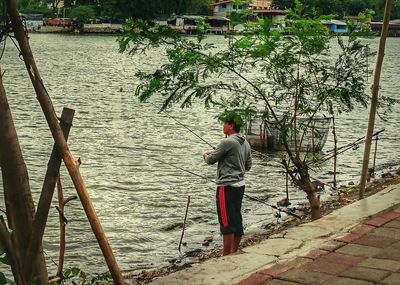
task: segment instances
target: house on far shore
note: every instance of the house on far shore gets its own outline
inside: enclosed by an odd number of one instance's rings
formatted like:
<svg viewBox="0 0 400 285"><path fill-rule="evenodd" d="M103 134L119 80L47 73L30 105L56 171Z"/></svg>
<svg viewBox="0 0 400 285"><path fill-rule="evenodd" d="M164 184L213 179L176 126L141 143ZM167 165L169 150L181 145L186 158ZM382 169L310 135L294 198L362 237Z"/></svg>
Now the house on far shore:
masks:
<svg viewBox="0 0 400 285"><path fill-rule="evenodd" d="M400 19L396 19L398 20L393 20L389 21L388 34L389 37L400 37ZM370 25L371 30L376 33L380 36L381 34L382 29L383 25L383 22L371 22Z"/></svg>
<svg viewBox="0 0 400 285"><path fill-rule="evenodd" d="M28 31L37 30L41 28L44 24L44 19L42 14L22 14L22 16L25 21L26 26L28 30Z"/></svg>
<svg viewBox="0 0 400 285"><path fill-rule="evenodd" d="M230 13L242 11L247 9L252 11L257 17L261 17L270 19L274 22L279 22L283 20L285 16L286 11L272 6L272 0L251 0L248 4L240 5L236 5L235 0L228 0L224 1L218 1L214 3L210 3L213 8L213 15L216 16L227 17Z"/></svg>
<svg viewBox="0 0 400 285"><path fill-rule="evenodd" d="M208 33L221 34L228 32L230 29L230 21L228 18L219 16L207 16L185 15L177 15L172 17L167 20L167 24L173 29L178 31L182 33L191 34L195 33L197 28L197 21L204 20L210 26L207 30Z"/></svg>
<svg viewBox="0 0 400 285"><path fill-rule="evenodd" d="M333 20L325 20L321 21L322 25L326 27L327 29L328 30L333 33L346 33L347 31L347 26L346 22L332 19Z"/></svg>

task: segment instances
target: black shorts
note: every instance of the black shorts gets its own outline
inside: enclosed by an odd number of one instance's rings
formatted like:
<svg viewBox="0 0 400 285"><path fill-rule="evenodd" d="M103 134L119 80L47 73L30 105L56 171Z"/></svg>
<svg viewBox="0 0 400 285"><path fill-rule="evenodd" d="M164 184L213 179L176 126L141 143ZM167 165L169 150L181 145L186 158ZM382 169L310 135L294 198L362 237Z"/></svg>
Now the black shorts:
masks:
<svg viewBox="0 0 400 285"><path fill-rule="evenodd" d="M241 236L244 234L243 229L241 210L243 195L244 197L245 186L238 187L226 186L218 186L216 194L216 202L218 218L220 225L220 230L221 234L227 234L234 233L235 236Z"/></svg>

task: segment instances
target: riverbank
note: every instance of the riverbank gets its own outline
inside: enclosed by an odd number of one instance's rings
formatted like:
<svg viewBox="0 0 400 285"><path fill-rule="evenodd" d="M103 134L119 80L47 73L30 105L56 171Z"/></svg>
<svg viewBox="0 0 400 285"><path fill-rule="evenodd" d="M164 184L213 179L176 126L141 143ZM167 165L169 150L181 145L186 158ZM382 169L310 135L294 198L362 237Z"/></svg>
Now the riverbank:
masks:
<svg viewBox="0 0 400 285"><path fill-rule="evenodd" d="M37 28L29 30L29 32L34 33L70 33L93 34L117 34L122 32L123 28L122 24L102 23L104 24L85 24L79 28L71 26L41 26Z"/></svg>
<svg viewBox="0 0 400 285"><path fill-rule="evenodd" d="M170 265L160 268L135 274L131 274L126 276L134 284L146 284L158 279L162 280L166 276L178 271L198 265L205 261L211 260L222 256L222 247L219 245L211 249L203 251L196 251L191 253L187 253L180 258L170 260ZM281 234L287 230L300 225L307 225L312 223L308 214L300 223L297 219L289 218L280 223L270 223L266 225L262 233L245 236L241 244L238 256L247 251L246 249L266 241L272 236ZM346 206L352 207L353 204L357 204L358 198L358 188L355 186L341 188L338 192L336 196L333 196L328 200L321 203L321 212L324 217ZM365 197L370 197L388 188L394 186L400 188L400 169L395 171L382 174L383 176L370 182L365 192ZM302 210L306 215L309 211L309 206L305 204ZM160 280L159 284L167 284ZM230 282L223 284L232 284ZM209 283L200 283L204 285Z"/></svg>

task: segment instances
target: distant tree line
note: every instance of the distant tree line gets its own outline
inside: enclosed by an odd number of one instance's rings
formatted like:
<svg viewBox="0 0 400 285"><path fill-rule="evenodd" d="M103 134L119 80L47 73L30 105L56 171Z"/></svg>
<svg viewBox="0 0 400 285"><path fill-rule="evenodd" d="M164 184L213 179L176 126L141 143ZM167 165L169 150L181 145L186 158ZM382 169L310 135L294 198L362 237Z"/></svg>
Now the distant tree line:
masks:
<svg viewBox="0 0 400 285"><path fill-rule="evenodd" d="M382 20L383 18L385 6L386 1L382 0L299 0L304 4L308 10L308 14L324 15L333 14L337 15L338 18L342 18L345 16L357 16L357 14L368 9L375 11L374 19L375 21ZM295 0L273 0L273 5L280 8L293 8L295 5ZM400 0L395 0L391 15L391 19L400 19Z"/></svg>
<svg viewBox="0 0 400 285"><path fill-rule="evenodd" d="M150 19L167 17L173 14L209 14L211 9L209 4L212 0L128 0L64 0L64 6L61 7L61 0L18 0L20 10L24 13L40 13L49 16L62 16L73 17L70 15L88 13L97 17L119 20L130 18ZM73 11L78 8L78 13Z"/></svg>
<svg viewBox="0 0 400 285"><path fill-rule="evenodd" d="M24 13L40 13L46 16L64 16L74 18L84 17L88 18L93 17L99 17L116 20L122 20L128 18L145 19L164 18L174 14L199 14L204 15L212 13L210 4L216 0L64 0L64 6L61 8L61 0L18 0L20 10ZM345 16L354 16L367 9L371 9L375 11L374 20L382 20L386 1L380 0L300 0L307 7L309 15L336 14L339 19ZM273 5L284 9L289 8L293 8L295 4L295 0L273 0ZM392 12L392 19L400 19L400 0L396 0Z"/></svg>

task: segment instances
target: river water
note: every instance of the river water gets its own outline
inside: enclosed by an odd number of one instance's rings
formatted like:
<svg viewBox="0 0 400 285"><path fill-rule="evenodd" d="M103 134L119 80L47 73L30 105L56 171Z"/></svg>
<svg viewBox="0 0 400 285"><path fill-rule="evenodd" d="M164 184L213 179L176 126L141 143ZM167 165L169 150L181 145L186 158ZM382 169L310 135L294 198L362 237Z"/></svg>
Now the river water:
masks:
<svg viewBox="0 0 400 285"><path fill-rule="evenodd" d="M31 34L30 41L41 75L58 115L65 106L76 110L69 141L70 148L75 158L81 157L83 163L80 168L83 178L121 269L125 271L138 271L165 265L169 259L179 257L177 249L181 233L179 228L169 230L165 229L183 220L188 194L191 199L184 241L188 244L182 248L182 253L201 248L204 238L212 236L214 240L210 245L220 244L214 201L215 186L210 182L174 168L169 163L214 179L215 168L204 164L201 155L208 146L170 118L157 112L157 108L152 105L139 103L133 95L137 81L133 74L138 70L151 70L165 60L160 49L145 55L130 57L118 53L116 39L112 36L94 36ZM23 64L14 45L9 40L0 63L4 75L3 79L29 173L31 186L34 198L37 203L53 141ZM75 200L66 206L67 228L67 243L65 267L79 267L90 273L105 272L107 268L79 201ZM271 153L268 158L254 155L254 168L247 174L247 193L273 204L285 196L285 177L279 164L280 155ZM222 128L215 119L216 110L206 110L196 103L192 109L172 108L168 113L215 146L223 137ZM385 122L377 117L376 130L386 128L379 141L376 161L378 173L399 165L400 133L398 129L399 116L398 105ZM399 99L400 81L398 81L400 38L388 38L381 83L381 94ZM339 146L344 145L365 135L369 110L359 109L351 114L342 114L336 118ZM273 209L249 200L244 200L243 211L246 234L260 231L265 224L275 221ZM345 152L338 159L338 184L346 184L351 181L358 183L363 151L362 147ZM44 248L51 273L55 267L52 261L58 259L58 212L52 207L45 235ZM312 176L326 182L333 180L328 172L332 170L332 162L328 161L315 171ZM76 194L67 173L63 167L61 177L66 197ZM295 205L306 201L304 193L290 186L291 202ZM224 37L212 36L212 41L218 45L224 45ZM368 41L372 50L377 51L378 38ZM323 150L333 148L331 134ZM326 199L331 194L328 189L322 197ZM2 193L0 208L4 208Z"/></svg>

